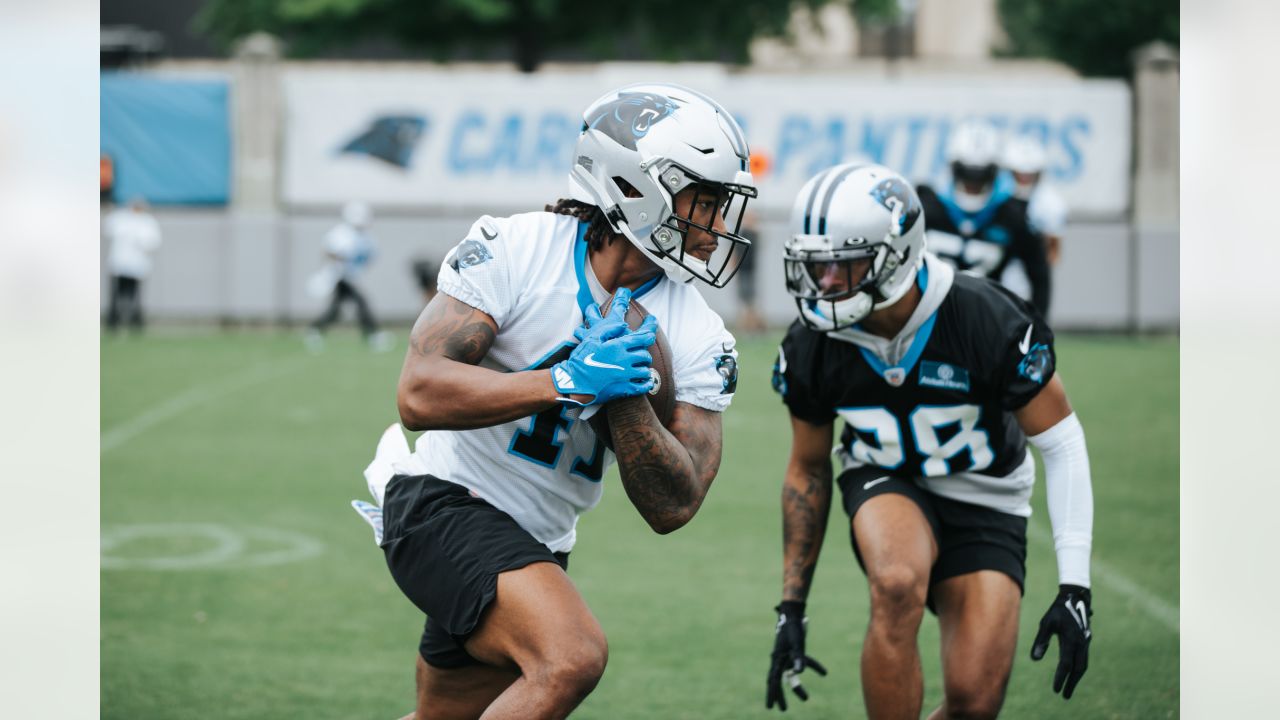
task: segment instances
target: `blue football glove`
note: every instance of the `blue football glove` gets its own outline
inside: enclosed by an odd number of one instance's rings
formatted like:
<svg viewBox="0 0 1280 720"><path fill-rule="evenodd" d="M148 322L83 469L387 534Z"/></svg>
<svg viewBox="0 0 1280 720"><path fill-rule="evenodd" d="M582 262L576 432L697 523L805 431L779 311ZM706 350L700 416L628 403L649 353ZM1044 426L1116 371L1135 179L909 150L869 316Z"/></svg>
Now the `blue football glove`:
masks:
<svg viewBox="0 0 1280 720"><path fill-rule="evenodd" d="M1072 585L1060 585L1060 592L1042 619L1031 649L1032 660L1041 660L1048 650L1052 635L1057 635L1059 639L1059 662L1054 676L1053 689L1055 693L1061 692L1064 699L1070 699L1077 684L1087 670L1089 649L1092 634L1089 619L1092 614L1090 589Z"/></svg>
<svg viewBox="0 0 1280 720"><path fill-rule="evenodd" d="M614 399L645 394L653 387L653 380L649 369L653 362L648 349L656 339L657 321L653 316L647 317L640 327L633 331L626 324L625 317L630 301L630 290L623 288L616 293L614 302L607 315L602 317L595 305L588 307L585 314L587 325L575 331L575 336L580 342L567 359L552 366L552 380L562 403L581 406L604 404ZM570 395L590 396L586 403L573 399Z"/></svg>

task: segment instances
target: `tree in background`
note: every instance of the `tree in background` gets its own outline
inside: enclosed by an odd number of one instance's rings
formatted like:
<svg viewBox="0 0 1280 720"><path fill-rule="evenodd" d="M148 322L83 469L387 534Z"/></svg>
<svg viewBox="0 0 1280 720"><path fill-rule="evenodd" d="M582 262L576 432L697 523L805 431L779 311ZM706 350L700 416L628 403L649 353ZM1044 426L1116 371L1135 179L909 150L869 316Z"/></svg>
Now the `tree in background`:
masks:
<svg viewBox="0 0 1280 720"><path fill-rule="evenodd" d="M290 55L301 57L313 56L363 40L387 38L436 60L498 52L509 48L513 59L523 71L531 72L554 51L567 51L588 60L649 58L674 61L693 60L746 63L752 38L785 35L792 8L803 5L815 9L833 0L647 0L640 2L600 2L596 0L304 0L211 0L196 22L200 30L226 46L254 31L266 31L285 39ZM871 6L885 0L858 0Z"/></svg>
<svg viewBox="0 0 1280 720"><path fill-rule="evenodd" d="M1006 54L1025 57L1047 57L1061 61L1087 76L1127 77L1132 73L1131 52L1150 41L1161 40L1177 46L1179 35L1179 6L1176 0L1000 0L998 6L1003 26L1010 43Z"/></svg>

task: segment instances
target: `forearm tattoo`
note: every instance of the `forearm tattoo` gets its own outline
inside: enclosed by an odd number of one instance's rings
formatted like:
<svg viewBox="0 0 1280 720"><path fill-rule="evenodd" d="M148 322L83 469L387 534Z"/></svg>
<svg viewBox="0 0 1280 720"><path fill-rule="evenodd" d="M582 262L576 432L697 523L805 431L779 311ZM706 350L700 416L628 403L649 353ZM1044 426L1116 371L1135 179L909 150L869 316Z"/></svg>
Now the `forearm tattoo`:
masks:
<svg viewBox="0 0 1280 720"><path fill-rule="evenodd" d="M474 318L481 312L464 303L441 294L436 297L419 318L412 331L410 341L413 352L422 357L443 356L449 359L473 365L477 364L487 353L496 337L490 324Z"/></svg>
<svg viewBox="0 0 1280 720"><path fill-rule="evenodd" d="M797 478L788 478L783 488L784 579L783 599L802 600L807 596L825 534L831 499L831 470L828 464L822 471L801 473Z"/></svg>
<svg viewBox="0 0 1280 720"><path fill-rule="evenodd" d="M623 485L633 505L654 528L674 529L684 524L697 512L720 465L721 441L720 414L678 402L669 432L662 427L646 399L640 397L614 401L607 409Z"/></svg>

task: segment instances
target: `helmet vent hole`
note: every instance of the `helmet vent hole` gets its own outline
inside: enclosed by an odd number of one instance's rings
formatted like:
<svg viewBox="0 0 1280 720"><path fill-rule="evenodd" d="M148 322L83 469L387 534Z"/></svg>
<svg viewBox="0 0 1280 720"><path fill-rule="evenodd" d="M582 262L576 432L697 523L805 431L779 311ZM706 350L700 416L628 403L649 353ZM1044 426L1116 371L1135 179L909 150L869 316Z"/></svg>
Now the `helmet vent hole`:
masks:
<svg viewBox="0 0 1280 720"><path fill-rule="evenodd" d="M643 194L625 179L619 176L615 176L611 179L615 185L624 196L630 198L642 198Z"/></svg>

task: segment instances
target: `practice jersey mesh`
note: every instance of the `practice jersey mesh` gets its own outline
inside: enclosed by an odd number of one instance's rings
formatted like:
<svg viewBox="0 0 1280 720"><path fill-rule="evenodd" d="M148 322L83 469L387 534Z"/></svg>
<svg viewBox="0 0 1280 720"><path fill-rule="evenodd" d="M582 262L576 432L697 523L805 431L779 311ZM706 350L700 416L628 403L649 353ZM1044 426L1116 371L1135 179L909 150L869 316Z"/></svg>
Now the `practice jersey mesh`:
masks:
<svg viewBox="0 0 1280 720"><path fill-rule="evenodd" d="M565 358L576 344L573 331L582 324L585 306L604 301L608 295L588 281L589 270L583 224L567 215L537 212L503 218L481 217L444 261L438 279L439 290L490 315L499 328L493 344L479 366L502 372L547 368ZM415 451L432 475L463 485L512 516L531 535L555 552L568 551L574 544L577 517L600 502L603 473L615 460L576 408L553 407L538 414L492 427L461 431L429 431L419 438ZM735 339L693 286L677 284L661 276L635 291L634 295L657 320L670 343L677 401L719 412L728 408L737 381Z"/></svg>

